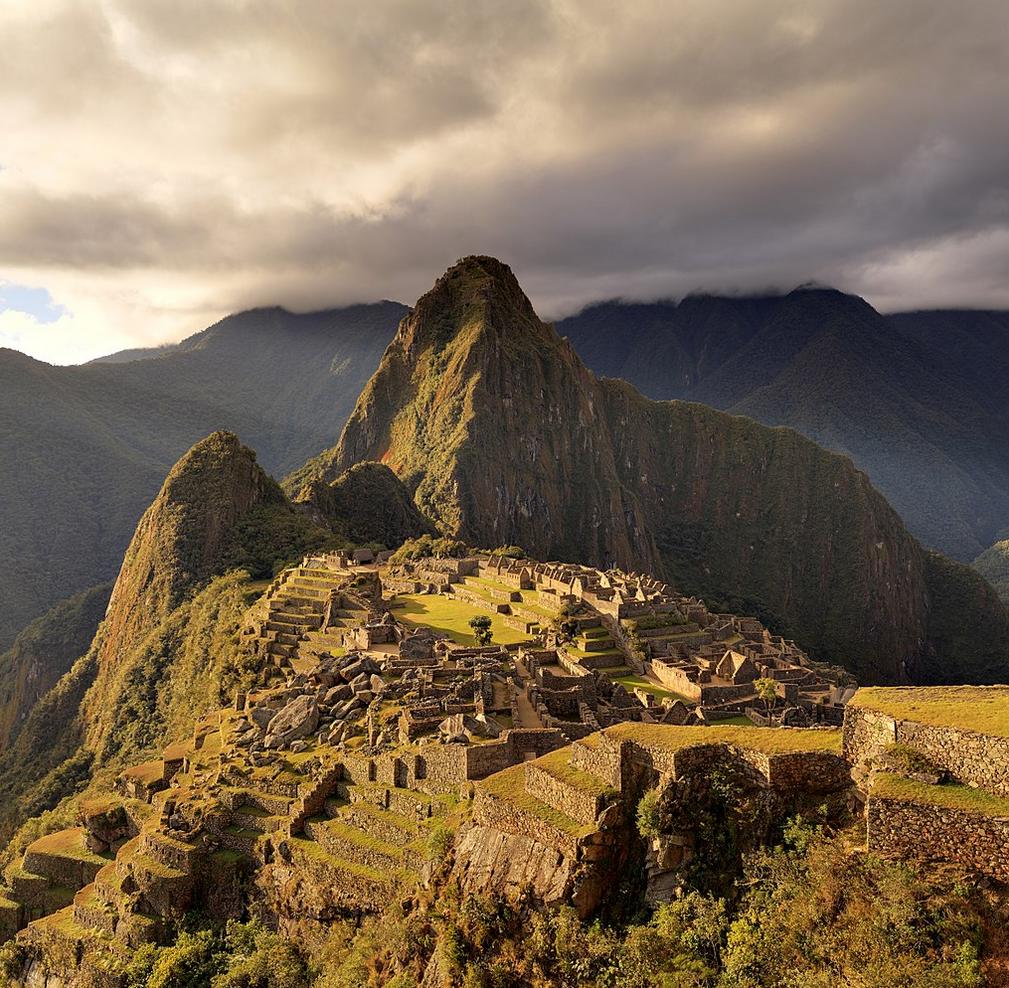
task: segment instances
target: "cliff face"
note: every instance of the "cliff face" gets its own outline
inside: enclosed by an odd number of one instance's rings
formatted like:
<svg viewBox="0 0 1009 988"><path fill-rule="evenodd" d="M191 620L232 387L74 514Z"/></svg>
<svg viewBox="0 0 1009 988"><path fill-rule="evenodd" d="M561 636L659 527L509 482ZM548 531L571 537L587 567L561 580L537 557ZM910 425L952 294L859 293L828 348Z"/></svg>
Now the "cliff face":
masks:
<svg viewBox="0 0 1009 988"><path fill-rule="evenodd" d="M937 620L925 555L893 510L846 457L832 454L788 429L766 427L695 404L650 401L622 382L594 378L567 343L537 317L510 270L492 257L463 259L443 276L404 321L353 413L337 446L306 466L297 480L332 479L361 459L384 461L407 484L420 508L445 532L482 546L515 543L536 555L657 572L690 592L755 613L825 659L843 664L866 682L897 682L916 675L916 665L928 658L929 678L974 679L990 675L1007 617L1001 608L980 605L968 634L978 645L963 654L989 656L981 665L929 645L929 626Z"/></svg>
<svg viewBox="0 0 1009 988"><path fill-rule="evenodd" d="M850 455L898 512L910 531L927 545L966 562L995 540L1009 513L1009 421L1006 383L1009 378L1009 314L1002 312L916 312L882 316L861 298L834 290L803 288L781 296L751 297L690 296L677 303L624 304L614 302L591 306L557 324L589 367L599 375L624 378L650 398L696 401L768 424L792 427L826 448Z"/></svg>
<svg viewBox="0 0 1009 988"><path fill-rule="evenodd" d="M70 668L75 661L86 652L105 613L112 584L103 584L64 601L30 624L19 634L11 648L0 657L0 752L8 747L20 730L33 706Z"/></svg>

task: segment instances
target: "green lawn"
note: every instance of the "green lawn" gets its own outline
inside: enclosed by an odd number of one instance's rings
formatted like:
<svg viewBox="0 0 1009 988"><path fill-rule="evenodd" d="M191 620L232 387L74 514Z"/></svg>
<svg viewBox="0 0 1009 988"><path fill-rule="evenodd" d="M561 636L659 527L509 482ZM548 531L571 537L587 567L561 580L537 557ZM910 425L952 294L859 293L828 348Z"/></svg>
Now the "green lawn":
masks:
<svg viewBox="0 0 1009 988"><path fill-rule="evenodd" d="M506 645L528 641L529 637L521 632L506 626L501 618L471 604L442 595L418 594L398 595L392 607L396 618L405 624L417 626L426 626L446 634L454 641L463 645L475 645L476 641L469 626L470 619L477 616L491 616L494 643Z"/></svg>
<svg viewBox="0 0 1009 988"><path fill-rule="evenodd" d="M723 743L770 754L798 752L820 752L841 753L841 729L816 729L770 728L754 726L673 726L627 722L605 729L606 736L614 740L630 740L671 751L697 744L712 744Z"/></svg>
<svg viewBox="0 0 1009 988"><path fill-rule="evenodd" d="M680 700L689 706L694 706L695 702L675 692L660 686L638 675L627 675L615 677L614 681L622 685L631 692L636 688L651 694L661 700L665 699Z"/></svg>
<svg viewBox="0 0 1009 988"><path fill-rule="evenodd" d="M712 719L710 723L714 726L736 726L751 727L756 725L745 714L741 714L725 718L717 719Z"/></svg>

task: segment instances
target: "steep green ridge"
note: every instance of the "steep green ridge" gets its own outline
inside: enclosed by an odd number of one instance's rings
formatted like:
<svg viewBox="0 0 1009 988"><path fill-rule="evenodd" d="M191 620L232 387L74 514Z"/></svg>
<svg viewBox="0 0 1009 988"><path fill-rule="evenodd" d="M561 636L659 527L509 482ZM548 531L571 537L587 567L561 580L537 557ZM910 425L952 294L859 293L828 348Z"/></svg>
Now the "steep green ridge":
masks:
<svg viewBox="0 0 1009 988"><path fill-rule="evenodd" d="M114 576L138 519L157 492L168 468L195 442L216 429L229 428L252 442L267 469L281 476L330 443L338 433L407 308L390 302L298 315L276 307L235 314L174 347L132 354L135 360L56 368L10 350L0 350L0 543L0 650L9 646L18 630L60 600Z"/></svg>
<svg viewBox="0 0 1009 988"><path fill-rule="evenodd" d="M293 509L276 483L257 464L256 455L232 434L218 431L195 445L171 470L160 492L142 518L127 552L110 601L96 656L98 674L82 709L90 749L107 756L121 754L122 743L112 743L118 720L143 719L145 709L127 709L137 690L145 691L149 710L165 704L165 693L177 688L174 680L180 670L172 663L172 650L159 643L152 652L144 647L145 638L155 631L181 642L180 633L192 630L190 621L183 622L175 632L163 631L166 622L171 624L194 590L242 562L253 577L272 576L272 563L279 555L292 559L324 543L328 533ZM213 664L229 661L227 648L218 653L206 657ZM206 624L218 634L220 620L212 617Z"/></svg>
<svg viewBox="0 0 1009 988"><path fill-rule="evenodd" d="M95 587L58 604L26 627L18 636L11 648L0 657L0 752L10 744L32 707L70 668L77 659L86 652L105 613L112 587L111 582Z"/></svg>
<svg viewBox="0 0 1009 988"><path fill-rule="evenodd" d="M225 690L242 677L238 625L242 614L258 593L245 571L220 577L236 556L250 553L271 557L270 533L253 525L254 540L242 523L264 511L282 521L298 520L301 544L290 545L290 525L280 524L277 537L296 553L321 542L326 535L308 519L296 515L277 486L256 463L255 455L229 433L217 432L201 441L176 464L138 525L110 598L106 617L85 656L36 704L12 748L0 755L0 788L9 797L0 818L0 837L9 835L17 821L47 808L85 784L93 771L119 763L161 742L168 727L185 732L200 713L220 704Z"/></svg>
<svg viewBox="0 0 1009 988"><path fill-rule="evenodd" d="M1009 540L1002 540L997 542L984 552L974 561L973 566L994 588L1002 600L1009 606Z"/></svg>
<svg viewBox="0 0 1009 988"><path fill-rule="evenodd" d="M970 621L955 638L946 632L949 573L961 574L962 566L938 574L890 506L846 457L831 454L789 429L773 429L693 403L649 401L624 382L594 379L569 344L538 319L509 269L491 257L466 258L447 272L404 321L351 416L338 445L307 465L295 478L330 480L362 459L383 461L406 483L421 510L445 532L476 545L519 544L537 556L657 572L686 589L760 616L822 658L842 664L866 682L895 682L911 677L946 680L985 678L1008 663L1006 611L991 598L975 595Z"/></svg>
<svg viewBox="0 0 1009 988"><path fill-rule="evenodd" d="M589 367L599 374L625 378L652 398L693 400L749 416L766 424L791 426L829 449L849 454L897 510L911 531L925 543L967 562L993 541L1009 515L1009 312L914 312L883 317L861 298L826 289L801 289L784 296L752 298L688 297L679 303L599 304L557 324L559 333L568 336Z"/></svg>

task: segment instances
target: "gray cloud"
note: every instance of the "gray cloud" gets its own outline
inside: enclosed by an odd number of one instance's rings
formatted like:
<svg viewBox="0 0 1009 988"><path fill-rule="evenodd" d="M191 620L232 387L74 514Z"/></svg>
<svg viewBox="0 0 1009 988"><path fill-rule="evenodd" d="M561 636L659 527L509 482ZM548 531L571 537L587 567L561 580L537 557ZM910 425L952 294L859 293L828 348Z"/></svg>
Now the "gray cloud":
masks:
<svg viewBox="0 0 1009 988"><path fill-rule="evenodd" d="M0 279L45 286L77 316L75 339L94 334L94 347L182 335L232 308L270 302L301 309L383 296L411 301L457 255L492 251L512 263L543 313L553 316L599 296L678 296L692 290L785 288L812 278L860 292L885 308L941 304L1009 306L1009 120L1003 106L1009 55L1009 7L998 0L820 0L693 0L683 3L593 0L380 0L366 4L317 0L295 5L257 0L50 0L33 9L1 10L0 108L6 126L0 154ZM59 354L55 328L44 352Z"/></svg>

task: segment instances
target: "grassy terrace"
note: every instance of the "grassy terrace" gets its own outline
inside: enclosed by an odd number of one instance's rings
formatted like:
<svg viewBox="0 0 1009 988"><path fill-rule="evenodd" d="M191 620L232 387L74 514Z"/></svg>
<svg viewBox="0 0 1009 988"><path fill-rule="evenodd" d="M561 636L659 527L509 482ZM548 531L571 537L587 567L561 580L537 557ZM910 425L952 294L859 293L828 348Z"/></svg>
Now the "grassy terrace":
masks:
<svg viewBox="0 0 1009 988"><path fill-rule="evenodd" d="M476 784L478 788L534 816L538 817L563 832L575 837L583 836L593 831L593 825L584 825L547 805L525 791L525 764L519 764L495 774Z"/></svg>
<svg viewBox="0 0 1009 988"><path fill-rule="evenodd" d="M163 778L164 768L163 763L160 759L145 762L127 769L122 773L125 777L136 780L144 784L150 784L159 781Z"/></svg>
<svg viewBox="0 0 1009 988"><path fill-rule="evenodd" d="M671 751L676 751L693 745L723 743L768 754L780 754L804 752L824 752L841 754L841 729L809 729L765 728L753 726L674 726L650 724L624 723L605 729L604 734L613 741L629 740Z"/></svg>
<svg viewBox="0 0 1009 988"><path fill-rule="evenodd" d="M952 727L1009 739L1009 687L946 686L934 687L860 688L848 705L886 714L899 720L906 720L938 727Z"/></svg>
<svg viewBox="0 0 1009 988"><path fill-rule="evenodd" d="M105 865L111 859L109 855L100 856L94 853L87 848L84 841L84 831L79 828L71 828L46 835L41 837L31 844L28 850L33 853L65 858L70 858L99 865Z"/></svg>
<svg viewBox="0 0 1009 988"><path fill-rule="evenodd" d="M877 773L874 780L871 796L897 801L938 806L960 811L981 814L993 817L1009 817L1009 799L993 795L983 790L957 784L940 784L936 785L920 782L889 773Z"/></svg>
<svg viewBox="0 0 1009 988"><path fill-rule="evenodd" d="M339 858L333 855L315 841L308 838L295 836L290 838L290 844L294 850L309 859L327 865L336 867L341 870L373 882L384 884L390 883L400 877L397 873L384 871Z"/></svg>
<svg viewBox="0 0 1009 988"><path fill-rule="evenodd" d="M490 616L494 643L506 645L528 641L528 636L507 626L500 615L490 614L485 610L468 603L441 595L406 594L397 596L392 608L397 618L405 624L416 626L426 626L446 634L459 645L475 646L476 642L468 621L475 616Z"/></svg>
<svg viewBox="0 0 1009 988"><path fill-rule="evenodd" d="M596 795L606 795L614 792L613 788L604 781L596 776L578 769L570 763L570 748L562 748L538 758L532 763L544 769L552 776L568 784L573 788Z"/></svg>

